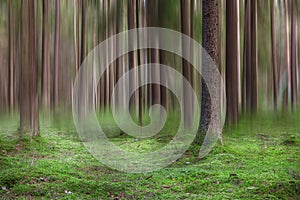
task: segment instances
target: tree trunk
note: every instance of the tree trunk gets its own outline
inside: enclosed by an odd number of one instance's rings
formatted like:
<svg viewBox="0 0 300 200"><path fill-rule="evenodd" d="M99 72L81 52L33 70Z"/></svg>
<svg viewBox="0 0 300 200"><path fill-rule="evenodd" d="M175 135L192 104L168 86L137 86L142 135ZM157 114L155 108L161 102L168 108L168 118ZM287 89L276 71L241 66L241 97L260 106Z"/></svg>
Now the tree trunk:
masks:
<svg viewBox="0 0 300 200"><path fill-rule="evenodd" d="M143 99L142 97L143 93L142 88L141 86L138 90L138 122L139 126L142 126L143 122ZM139 13L140 7L141 5L140 0L136 0L136 26L138 29L141 25L140 24L140 20ZM139 48L139 34L137 34L137 47L138 45L137 54L137 65L138 67L141 63L141 50ZM142 75L140 71L138 74L138 83L140 86L141 80L143 75Z"/></svg>
<svg viewBox="0 0 300 200"><path fill-rule="evenodd" d="M202 46L210 56L217 65L219 60L219 54L218 56L219 51L218 46L219 45L218 38L218 0L202 0ZM199 134L196 139L196 143L200 143L202 137L206 134L211 117L211 100L206 83L202 77L202 89L201 112L200 127L200 131L201 137Z"/></svg>
<svg viewBox="0 0 300 200"><path fill-rule="evenodd" d="M244 57L244 61L243 84L243 103L242 108L243 106L244 111L249 112L256 113L257 109L258 96L257 91L257 0L246 0L245 5L245 34Z"/></svg>
<svg viewBox="0 0 300 200"><path fill-rule="evenodd" d="M191 7L190 0L181 0L181 27L182 33L186 35L191 36L191 22L190 15L191 17L190 11ZM185 128L190 128L192 124L192 119L193 115L192 108L192 101L191 103L192 98L192 94L185 88L183 88L183 96L184 124ZM186 60L182 58L182 71L183 75L186 79L188 81L191 83L191 67L190 63ZM190 49L190 44L182 44L182 49L183 57L189 57L191 48Z"/></svg>
<svg viewBox="0 0 300 200"><path fill-rule="evenodd" d="M14 109L14 83L15 85L14 76L14 36L13 38L14 32L14 23L12 9L13 9L11 0L8 0L8 43L8 89L9 95L8 93L9 102L9 106L12 112Z"/></svg>
<svg viewBox="0 0 300 200"><path fill-rule="evenodd" d="M298 41L297 25L297 4L296 0L292 0L292 5L291 24L291 97L292 109L295 109L297 104L298 96L298 52L297 45Z"/></svg>
<svg viewBox="0 0 300 200"><path fill-rule="evenodd" d="M159 17L159 27L163 27L167 26L168 22L168 20L166 16L165 15L165 10L167 9L167 5L165 0L160 0L159 3L158 13ZM167 88L164 86L162 84L160 88L161 92L161 104L167 111L168 109L168 101L167 97L168 95ZM161 50L159 50L159 54L160 64L168 65L167 60L167 55L165 51ZM166 84L168 81L168 75L162 71L161 70L160 75L161 82ZM163 42L165 41L160 41L160 43Z"/></svg>
<svg viewBox="0 0 300 200"><path fill-rule="evenodd" d="M277 110L278 102L278 79L277 75L278 77L277 57L276 38L276 34L275 11L275 5L274 1L276 0L271 0L271 31L272 49L272 59L273 85L273 95L274 109Z"/></svg>
<svg viewBox="0 0 300 200"><path fill-rule="evenodd" d="M243 92L242 99L243 97L242 103L243 103L242 107L244 112L249 112L251 109L251 49L251 6L251 2L250 0L246 0L245 3L245 17L244 46L244 56L243 83Z"/></svg>
<svg viewBox="0 0 300 200"><path fill-rule="evenodd" d="M290 46L289 41L289 16L288 5L288 1L286 0L284 1L285 13L285 24L286 48L286 75L287 79L286 83L287 85L284 96L283 104L283 108L284 110L288 108L289 98L289 96L291 92L291 87L290 83L291 78L290 76L291 72L290 67Z"/></svg>
<svg viewBox="0 0 300 200"><path fill-rule="evenodd" d="M226 28L227 32L226 37L226 99L227 97L226 104L226 119L228 123L235 123L238 121L239 113L239 86L238 88L239 82L239 73L238 75L239 67L239 30L238 32L239 26L238 22L239 8L239 0L227 0L226 11Z"/></svg>
<svg viewBox="0 0 300 200"><path fill-rule="evenodd" d="M137 5L136 0L129 0L128 3L128 30L130 30L136 28L136 11L137 7L135 6ZM130 70L132 70L136 65L136 52L134 51L128 53L129 69ZM130 104L130 109L132 109L136 107L138 102L138 97L136 91L131 97L132 100ZM132 73L133 75L134 76L130 77L129 84L130 89L135 87L137 78L137 74L136 73ZM128 44L131 49L134 45L137 39L130 36L129 36L128 40L129 44Z"/></svg>
<svg viewBox="0 0 300 200"><path fill-rule="evenodd" d="M79 65L81 65L84 60L85 56L85 48L86 44L85 39L85 23L86 25L85 18L85 13L86 15L85 6L85 1L83 0L81 2L81 42L80 57L80 61Z"/></svg>
<svg viewBox="0 0 300 200"><path fill-rule="evenodd" d="M158 26L158 2L157 0L153 0L146 3L150 3L146 5L147 9L148 25L150 27L154 27ZM154 49L155 48L150 49L150 63L159 63L159 49L158 51L159 45L159 39L157 35L149 35L149 42L150 42L156 46L158 48ZM151 90L152 96L151 103L152 105L156 104L160 104L160 95L161 97L160 85L156 84L152 84L151 86ZM156 82L158 82L160 78L160 71L155 68L151 68L151 79Z"/></svg>
<svg viewBox="0 0 300 200"><path fill-rule="evenodd" d="M77 72L79 70L79 66L80 66L78 62L78 51L77 36L77 2L78 1L74 0L73 4L74 8L73 22L74 30L73 35L74 33L74 48L75 64L75 68Z"/></svg>
<svg viewBox="0 0 300 200"><path fill-rule="evenodd" d="M38 89L37 85L38 81L38 68L36 62L35 30L34 5L34 0L23 0L22 3L22 38L22 60L20 88L20 131L23 132L30 131L33 136L39 135L38 105Z"/></svg>
<svg viewBox="0 0 300 200"><path fill-rule="evenodd" d="M58 88L59 80L58 81L59 74L58 76L59 70L59 41L60 35L59 37L60 31L60 2L61 1L57 0L55 2L55 23L54 42L54 69L53 76L54 74L53 85L53 107L56 108L58 104Z"/></svg>
<svg viewBox="0 0 300 200"><path fill-rule="evenodd" d="M49 33L50 35L49 28L49 11L48 13L49 8L49 4L48 0L43 0L43 18L42 37L42 99L43 107L48 110L50 107L50 61L49 42Z"/></svg>
<svg viewBox="0 0 300 200"><path fill-rule="evenodd" d="M251 111L255 113L257 110L257 103L258 99L257 90L257 0L251 0Z"/></svg>

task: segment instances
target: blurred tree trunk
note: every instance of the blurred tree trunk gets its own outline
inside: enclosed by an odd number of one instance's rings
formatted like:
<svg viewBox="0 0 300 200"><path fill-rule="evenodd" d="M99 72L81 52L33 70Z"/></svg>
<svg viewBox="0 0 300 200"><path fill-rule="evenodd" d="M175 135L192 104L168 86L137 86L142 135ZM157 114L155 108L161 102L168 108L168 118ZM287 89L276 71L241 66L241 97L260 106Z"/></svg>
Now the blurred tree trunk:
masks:
<svg viewBox="0 0 300 200"><path fill-rule="evenodd" d="M139 126L142 126L143 114L143 94L142 87L139 87L138 92L138 122ZM141 25L140 24L140 17L139 12L141 7L141 3L140 0L136 0L136 25L138 29ZM137 47L138 45L137 54L137 65L138 67L141 63L141 51L139 48L139 38L140 36L137 32ZM142 76L141 72L138 72L138 85L140 85L141 81L143 74Z"/></svg>
<svg viewBox="0 0 300 200"><path fill-rule="evenodd" d="M15 110L14 109L14 85L15 84L14 77L14 36L15 32L14 27L14 22L12 10L13 10L12 1L10 0L7 1L8 7L8 90L9 106L11 111Z"/></svg>
<svg viewBox="0 0 300 200"><path fill-rule="evenodd" d="M219 46L218 37L218 0L202 0L202 46L210 56L214 62L218 65L219 59L219 49L218 44ZM208 125L211 119L211 100L206 83L202 77L202 90L201 111L200 128L200 132L197 136L196 143L201 143L201 140L206 133L208 129Z"/></svg>
<svg viewBox="0 0 300 200"><path fill-rule="evenodd" d="M104 72L102 76L100 79L100 86L99 84L100 92L99 90L100 96L100 108L103 110L105 110L105 99L106 81L106 75ZM102 17L102 29L101 33L102 37L102 40L105 40L106 38L106 12L107 14L106 4L107 4L105 0L103 0L102 3L102 8L103 12ZM106 62L106 57L104 57L102 62L101 59L100 59L101 63L104 66L100 66L101 68L105 66L104 65ZM100 55L99 54L99 59L100 57ZM100 22L100 19L99 20ZM99 34L100 36L100 33ZM99 40L100 42L100 39Z"/></svg>
<svg viewBox="0 0 300 200"><path fill-rule="evenodd" d="M251 2L250 0L246 0L245 3L245 19L244 25L245 23L244 34L244 56L243 54L244 59L243 63L244 67L243 72L243 81L242 100L242 107L244 112L249 112L251 109L251 50L250 52L251 46L251 8L250 4Z"/></svg>
<svg viewBox="0 0 300 200"><path fill-rule="evenodd" d="M48 0L43 0L43 16L42 35L42 103L44 108L48 110L50 107L50 61L49 42L49 33L50 35L49 26L49 11L48 13L49 8L49 4Z"/></svg>
<svg viewBox="0 0 300 200"><path fill-rule="evenodd" d="M188 36L191 36L191 7L190 0L181 0L181 27L182 33ZM184 118L184 124L185 128L190 128L192 124L192 119L193 115L192 108L192 104L191 99L192 101L192 94L186 89L188 88L183 88L183 98L184 104L183 102ZM191 83L191 67L190 63L186 60L182 58L182 71L183 75L186 79L188 81ZM190 44L183 44L183 39L182 41L182 52L184 57L186 58L190 56L190 51L191 49Z"/></svg>
<svg viewBox="0 0 300 200"><path fill-rule="evenodd" d="M291 98L292 108L293 110L294 108L295 110L298 98L298 52L297 45L298 41L297 25L297 4L296 0L292 0L292 4L291 23Z"/></svg>
<svg viewBox="0 0 300 200"><path fill-rule="evenodd" d="M115 32L116 34L120 33L120 29L121 13L121 7L123 3L124 2L119 2L121 3L117 3L116 14L115 28ZM121 61L121 56L116 59L115 76L115 85L117 82L121 77L122 76L121 71L122 64ZM117 109L119 109L121 104L121 98L118 93L117 95L116 93L116 103ZM116 37L116 50L119 49L119 43L121 42L118 37L117 39Z"/></svg>
<svg viewBox="0 0 300 200"><path fill-rule="evenodd" d="M290 80L291 80L290 76L291 72L290 67L290 56L289 31L289 16L288 5L288 1L286 0L284 1L285 15L285 31L286 49L286 78L287 76L286 84L287 86L284 92L283 108L285 111L288 107L289 100L289 96L291 92Z"/></svg>
<svg viewBox="0 0 300 200"><path fill-rule="evenodd" d="M22 3L22 21L21 25L22 35L22 43L21 47L22 51L21 75L20 88L20 131L23 132L30 131L33 136L39 135L39 130L38 107L38 89L37 85L38 81L38 68L36 62L36 56L35 35L34 0L23 0Z"/></svg>
<svg viewBox="0 0 300 200"><path fill-rule="evenodd" d="M276 38L276 26L275 5L274 0L271 0L271 5L270 3L271 9L270 7L271 15L271 35L272 45L272 63L273 81L273 95L274 109L277 110L278 102L278 76L277 57Z"/></svg>
<svg viewBox="0 0 300 200"><path fill-rule="evenodd" d="M258 99L257 88L257 0L251 0L251 111L255 113L257 110L257 103Z"/></svg>
<svg viewBox="0 0 300 200"><path fill-rule="evenodd" d="M147 26L147 22L146 3L145 1L140 1L141 16L140 25L141 27L145 27ZM143 93L143 108L146 110L149 105L148 91L150 90L149 88L149 84L147 85L145 85L142 91ZM141 54L141 62L143 65L147 64L148 56L148 50L146 49L142 49L140 50ZM148 71L147 71L143 74L142 75L145 80L146 79L148 78ZM147 40L147 35L145 32L142 36L142 40Z"/></svg>
<svg viewBox="0 0 300 200"><path fill-rule="evenodd" d="M85 48L86 44L85 39L85 27L86 21L85 19L86 15L85 17L86 12L85 7L85 1L83 0L81 2L81 42L80 57L80 61L79 65L81 65L84 60L85 56Z"/></svg>
<svg viewBox="0 0 300 200"><path fill-rule="evenodd" d="M80 66L78 62L78 51L77 36L78 27L77 26L77 2L78 1L74 0L73 4L74 8L73 22L74 30L73 34L74 36L74 46L75 62L75 68L77 72L79 70L79 66Z"/></svg>
<svg viewBox="0 0 300 200"><path fill-rule="evenodd" d="M219 70L222 78L225 80L225 78L226 72L225 74L226 66L226 37L224 37L226 34L226 0L219 0ZM220 98L221 100L221 109L225 104L224 100L226 97L226 91L221 90Z"/></svg>
<svg viewBox="0 0 300 200"><path fill-rule="evenodd" d="M157 27L158 25L158 2L157 0L147 1L147 3L146 8L147 6L147 23L149 27ZM159 45L159 39L157 35L149 35L149 42L153 44L156 48L154 49L155 48L150 49L150 63L159 63L159 49L158 51ZM152 95L151 103L152 105L161 103L161 96L160 85L156 84L152 84L151 87L151 97ZM160 71L155 68L151 68L151 75L150 73L151 78L154 82L158 82L160 78Z"/></svg>
<svg viewBox="0 0 300 200"><path fill-rule="evenodd" d="M136 28L136 8L137 10L136 4L137 6L136 0L129 0L128 3L128 30L130 30ZM129 66L129 70L132 70L136 65L136 52L134 51L132 51L128 53ZM130 104L130 109L135 108L137 103L138 103L138 97L136 92L131 96L132 100ZM131 78L130 76L129 85L130 88L134 88L136 84L137 73L133 73L133 75ZM134 45L136 41L136 39L129 35L128 42L129 42L129 46L131 49Z"/></svg>
<svg viewBox="0 0 300 200"><path fill-rule="evenodd" d="M159 3L158 7L159 23L159 27L163 27L167 26L167 23L169 23L168 19L165 15L165 10L166 10L168 5L165 3L168 3L164 0L160 0ZM161 104L167 111L168 109L168 101L167 97L168 95L166 87L161 85L160 87L161 93ZM167 60L167 55L165 51L161 50L159 50L159 54L160 64L168 65ZM168 80L168 75L162 71L161 70L160 75L161 82L166 84ZM160 43L163 42L165 41L160 41Z"/></svg>
<svg viewBox="0 0 300 200"><path fill-rule="evenodd" d="M256 113L257 109L258 96L257 91L257 0L246 0L245 5L245 35L244 56L244 60L243 83L243 93L242 97L243 99L243 103L242 108L243 106L244 111L249 112Z"/></svg>
<svg viewBox="0 0 300 200"><path fill-rule="evenodd" d="M59 77L58 73L59 73L59 50L60 26L60 2L61 1L57 0L55 2L55 22L54 41L54 66L53 77L54 75L53 84L53 107L56 108L58 104L58 98L59 92L58 87L59 81L58 77Z"/></svg>
<svg viewBox="0 0 300 200"><path fill-rule="evenodd" d="M93 54L93 67L92 71L93 75L92 77L93 81L92 86L93 84L93 95L92 104L94 109L96 109L98 105L98 101L97 88L98 84L96 76L98 75L96 74L98 70L97 69L99 63L98 62L98 54L97 56L94 52ZM91 6L95 8L95 10L93 10L93 15L95 16L91 21L93 24L93 40L91 46L92 49L96 48L98 44L98 25L99 27L98 19L98 15L97 15L99 11L98 9L98 5L99 1L94 1L96 2L91 2Z"/></svg>
<svg viewBox="0 0 300 200"><path fill-rule="evenodd" d="M104 88L105 107L105 111L109 106L109 92L110 84L109 86L110 79L109 75L110 70L107 66L104 77L104 81L105 85L104 84L105 90ZM106 1L105 6L105 33L106 37L105 39L109 38L110 19L109 17L110 15L110 1ZM108 52L106 53L105 64L105 68L108 63L107 62L109 58L108 56L109 56Z"/></svg>
<svg viewBox="0 0 300 200"><path fill-rule="evenodd" d="M107 37L112 37L115 33L116 15L116 1L114 0L110 0L109 3L109 23L108 32L109 36ZM115 81L114 73L115 69L115 62L111 62L113 63L110 63L109 72L109 77L108 81L109 81L108 100L109 106L111 102L111 98ZM115 45L114 41L111 41L110 46L110 52L111 60L114 56L114 49L116 48Z"/></svg>
<svg viewBox="0 0 300 200"><path fill-rule="evenodd" d="M226 99L227 97L226 104L227 102L226 111L226 119L228 123L234 123L238 122L239 114L239 100L238 102L239 96L239 75L238 73L240 65L239 62L239 26L238 22L239 12L239 0L227 0L226 9L226 28L227 32L226 37Z"/></svg>

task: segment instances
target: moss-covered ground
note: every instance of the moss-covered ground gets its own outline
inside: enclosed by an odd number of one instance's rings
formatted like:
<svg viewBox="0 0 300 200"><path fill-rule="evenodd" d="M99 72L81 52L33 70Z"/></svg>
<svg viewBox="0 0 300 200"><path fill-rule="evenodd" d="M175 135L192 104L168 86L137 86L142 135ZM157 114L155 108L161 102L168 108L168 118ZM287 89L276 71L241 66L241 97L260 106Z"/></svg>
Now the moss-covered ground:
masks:
<svg viewBox="0 0 300 200"><path fill-rule="evenodd" d="M41 119L41 136L32 138L28 135L19 135L17 131L18 123L15 117L2 117L0 128L0 199L137 199L300 199L300 117L295 114L286 116L266 115L249 119L243 118L239 126L224 130L224 145L217 144L211 153L203 159L197 158L199 146L194 145L179 159L171 165L158 171L142 174L129 174L116 171L106 167L93 157L84 147L71 123L59 121L47 123ZM116 135L110 139L125 149L143 152L159 148L171 139L174 127L170 123L162 134L150 139L136 140L123 134L119 135L108 120L102 120L106 129Z"/></svg>

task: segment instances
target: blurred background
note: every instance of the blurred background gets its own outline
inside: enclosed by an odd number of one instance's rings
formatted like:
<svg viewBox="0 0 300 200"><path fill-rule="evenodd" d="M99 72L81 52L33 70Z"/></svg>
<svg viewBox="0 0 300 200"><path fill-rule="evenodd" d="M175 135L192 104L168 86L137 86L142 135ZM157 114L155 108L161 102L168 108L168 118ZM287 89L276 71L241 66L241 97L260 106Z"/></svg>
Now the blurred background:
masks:
<svg viewBox="0 0 300 200"><path fill-rule="evenodd" d="M286 112L297 110L298 99L299 25L298 0L278 0L252 1L248 0L230 1L220 0L216 1L186 0L110 0L68 1L50 0L37 1L29 0L0 0L0 35L0 107L1 113L20 113L20 117L24 122L21 126L38 127L38 122L34 124L33 119L38 117L38 111L53 112L70 115L74 80L80 65L91 50L104 40L117 33L135 28L148 26L169 28L188 35L200 43L214 60L218 66L226 87L226 95L222 94L223 99L227 99L227 123L237 123L241 116L269 111ZM109 111L112 90L114 85L125 72L138 64L156 62L172 66L187 78L203 102L210 101L205 89L205 84L201 84L201 76L186 62L176 55L155 49L145 49L128 53L112 63L98 84L95 105L99 113ZM177 102L173 95L164 87L156 85L148 85L140 88L132 98L132 103L136 112L132 113L139 119L151 104L160 103L171 112L178 107ZM161 76L159 72L149 72L148 76ZM138 74L132 82L138 82ZM192 108L186 108L188 114ZM201 105L203 111L209 112ZM202 112L201 117L206 118Z"/></svg>

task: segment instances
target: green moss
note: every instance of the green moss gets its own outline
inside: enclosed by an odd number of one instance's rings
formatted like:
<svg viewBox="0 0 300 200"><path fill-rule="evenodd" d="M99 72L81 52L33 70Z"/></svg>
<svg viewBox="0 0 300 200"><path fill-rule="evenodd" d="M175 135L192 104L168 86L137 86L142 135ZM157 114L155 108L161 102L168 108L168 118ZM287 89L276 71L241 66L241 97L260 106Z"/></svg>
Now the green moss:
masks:
<svg viewBox="0 0 300 200"><path fill-rule="evenodd" d="M300 199L300 160L299 153L300 129L299 116L293 115L282 118L267 115L254 118L242 119L240 125L235 127L228 127L224 133L224 146L217 144L210 154L203 159L197 159L199 147L194 145L178 160L166 168L151 173L137 174L128 174L115 171L104 166L99 162L85 149L72 125L65 125L57 129L43 121L41 128L41 137L32 138L28 135L22 136L18 135L14 126L0 125L0 199L11 199L15 198L24 199L32 198L37 199ZM111 141L128 151L149 152L162 147L170 141L177 127L173 126L171 122L167 122L166 126L162 132L156 136L148 139L139 140L123 135L110 138ZM106 117L106 127L115 126L110 117ZM117 129L109 127L107 131ZM7 123L4 119L1 123Z"/></svg>

